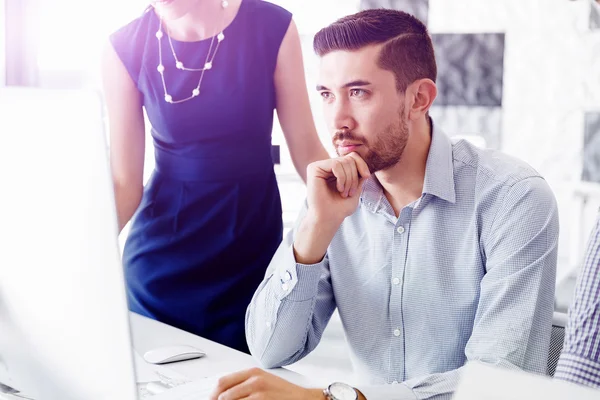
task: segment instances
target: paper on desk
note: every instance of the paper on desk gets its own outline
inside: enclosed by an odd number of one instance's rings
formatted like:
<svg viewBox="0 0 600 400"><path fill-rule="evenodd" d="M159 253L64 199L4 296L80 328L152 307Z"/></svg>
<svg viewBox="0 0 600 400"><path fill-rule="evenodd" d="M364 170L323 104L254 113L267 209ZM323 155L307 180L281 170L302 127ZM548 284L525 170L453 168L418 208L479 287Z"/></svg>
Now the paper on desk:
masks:
<svg viewBox="0 0 600 400"><path fill-rule="evenodd" d="M137 383L143 383L147 382L160 381L171 386L177 386L191 381L189 378L176 372L169 368L162 366L147 363L135 350L134 352L134 356L136 379Z"/></svg>

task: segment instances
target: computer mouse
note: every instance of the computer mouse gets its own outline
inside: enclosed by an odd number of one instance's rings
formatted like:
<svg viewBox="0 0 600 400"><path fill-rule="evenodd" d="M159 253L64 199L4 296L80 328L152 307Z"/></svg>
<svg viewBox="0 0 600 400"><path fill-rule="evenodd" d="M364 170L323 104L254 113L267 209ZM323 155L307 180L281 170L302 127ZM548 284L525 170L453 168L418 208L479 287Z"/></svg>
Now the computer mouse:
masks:
<svg viewBox="0 0 600 400"><path fill-rule="evenodd" d="M146 352L143 357L146 362L154 364L162 364L194 359L199 358L205 355L203 351L191 346L185 345L176 345L172 346L166 346L153 349Z"/></svg>

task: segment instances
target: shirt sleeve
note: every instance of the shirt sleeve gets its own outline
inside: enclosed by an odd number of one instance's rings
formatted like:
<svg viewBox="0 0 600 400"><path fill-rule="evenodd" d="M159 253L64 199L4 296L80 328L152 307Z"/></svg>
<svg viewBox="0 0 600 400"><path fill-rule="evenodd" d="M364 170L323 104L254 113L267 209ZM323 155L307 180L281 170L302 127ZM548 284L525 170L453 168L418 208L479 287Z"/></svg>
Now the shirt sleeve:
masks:
<svg viewBox="0 0 600 400"><path fill-rule="evenodd" d="M490 230L483 243L486 260L486 272L481 282L479 300L472 333L466 347L467 360L519 368L535 373L546 374L553 315L559 228L558 210L553 192L541 177L531 177L515 183L507 191Z"/></svg>
<svg viewBox="0 0 600 400"><path fill-rule="evenodd" d="M496 215L489 234L483 244L486 255L486 272L481 282L477 309L472 332L465 350L467 361L475 361L511 369L520 369L545 374L552 322L559 226L557 207L553 193L542 178L530 178L516 183L508 190ZM463 367L451 371L414 378L397 385L387 385L358 388L368 400L399 399L423 399L450 400L458 385Z"/></svg>
<svg viewBox="0 0 600 400"><path fill-rule="evenodd" d="M595 387L600 389L600 213L598 219L589 241L583 267L579 275L573 302L569 310L568 321L565 333L565 339L563 349L555 373L555 378Z"/></svg>
<svg viewBox="0 0 600 400"><path fill-rule="evenodd" d="M246 317L246 336L251 354L266 368L274 368L291 364L301 359L308 354L318 345L324 330L336 307L331 284L327 254L318 264L308 265L296 263L293 250L295 229L286 236L278 249L267 271L266 277L257 290L247 310ZM297 226L305 213L305 208L298 220Z"/></svg>
<svg viewBox="0 0 600 400"><path fill-rule="evenodd" d="M404 382L399 384L391 385L390 384L384 385L362 386L357 387L365 397L368 400L418 400L415 394Z"/></svg>

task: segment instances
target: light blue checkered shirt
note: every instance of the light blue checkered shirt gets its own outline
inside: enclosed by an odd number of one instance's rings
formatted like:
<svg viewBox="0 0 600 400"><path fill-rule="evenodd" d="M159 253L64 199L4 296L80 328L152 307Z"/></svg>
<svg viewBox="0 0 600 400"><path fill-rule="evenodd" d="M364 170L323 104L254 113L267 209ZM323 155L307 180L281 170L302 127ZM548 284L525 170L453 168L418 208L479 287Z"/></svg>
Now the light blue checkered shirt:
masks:
<svg viewBox="0 0 600 400"><path fill-rule="evenodd" d="M252 354L266 367L285 366L300 360L316 347L332 314L337 306L349 345L358 387L368 399L450 399L459 379L461 368L468 359L545 374L552 321L559 225L555 198L546 182L531 168L522 162L497 152L480 149L463 140L453 144L441 130L434 129L426 169L423 193L419 199L403 208L398 218L374 178L365 183L358 209L342 223L321 262L314 265L297 264L293 254L293 232L284 240L273 259L266 277L256 292L246 314L246 335Z"/></svg>
<svg viewBox="0 0 600 400"><path fill-rule="evenodd" d="M555 378L566 380L585 385L600 388L600 215L590 238L583 268L579 275L573 302L569 310L569 318L565 333L565 340L562 352L555 373Z"/></svg>

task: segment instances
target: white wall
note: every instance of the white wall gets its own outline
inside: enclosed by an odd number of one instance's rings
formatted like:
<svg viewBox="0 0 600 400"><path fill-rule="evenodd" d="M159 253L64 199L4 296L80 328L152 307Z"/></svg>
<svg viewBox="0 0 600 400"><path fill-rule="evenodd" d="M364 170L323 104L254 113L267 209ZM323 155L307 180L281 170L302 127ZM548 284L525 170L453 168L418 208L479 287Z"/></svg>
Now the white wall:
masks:
<svg viewBox="0 0 600 400"><path fill-rule="evenodd" d="M38 48L36 56L40 85L44 87L75 88L80 87L99 88L101 84L100 74L101 56L104 45L108 39L109 34L142 13L150 1L144 0L105 0L100 3L76 0L41 0L35 5L35 12L31 12L32 24L36 27L35 38Z"/></svg>
<svg viewBox="0 0 600 400"><path fill-rule="evenodd" d="M0 0L0 87L5 86L6 82L6 59L5 61L6 54L5 31L6 24L5 17L5 0Z"/></svg>
<svg viewBox="0 0 600 400"><path fill-rule="evenodd" d="M584 116L586 111L600 111L600 30L589 30L590 1L542 0L499 0L491 2L476 0L430 0L429 27L432 33L455 32L473 33L482 32L505 32L504 82L502 112L502 150L526 161L536 168L552 185L559 202L561 222L561 241L559 251L559 279L567 275L576 266L572 263L583 254L587 234L595 217L597 208L587 206L581 220L578 198L574 191L580 184L583 162Z"/></svg>

